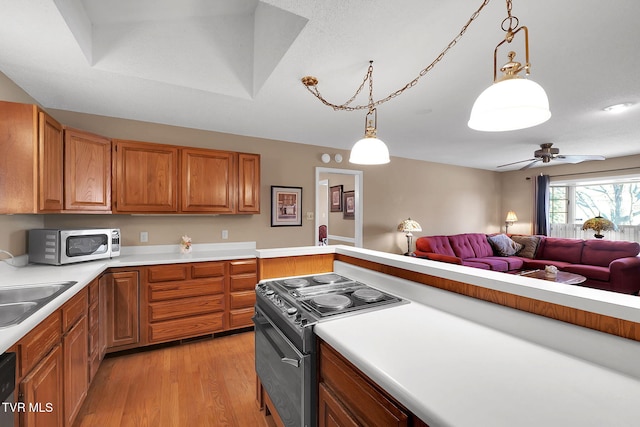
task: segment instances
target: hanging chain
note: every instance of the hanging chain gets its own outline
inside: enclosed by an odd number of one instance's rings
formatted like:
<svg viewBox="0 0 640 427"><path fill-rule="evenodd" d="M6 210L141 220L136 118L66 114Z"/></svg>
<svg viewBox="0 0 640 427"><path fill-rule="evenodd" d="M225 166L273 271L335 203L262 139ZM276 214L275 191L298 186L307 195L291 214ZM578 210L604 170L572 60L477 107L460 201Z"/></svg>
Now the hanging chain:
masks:
<svg viewBox="0 0 640 427"><path fill-rule="evenodd" d="M318 80L309 76L302 79L303 83L309 92L315 96L324 104L331 107L335 110L352 111L367 109L372 112L374 108L400 95L406 90L415 86L421 78L434 68L463 36L473 21L478 17L485 6L487 6L490 0L483 0L482 4L472 15L460 31L440 53L433 62L432 62L418 74L418 76L401 88L382 99L374 101L372 93L373 89L372 72L373 74L373 66L371 61L367 72L361 84L358 88L353 96L343 104L334 104L326 100L320 93L317 87ZM369 103L365 105L349 106L361 92L365 85L369 79ZM509 17L504 21L515 19L517 23L517 18L511 16L511 0L507 0L507 9Z"/></svg>

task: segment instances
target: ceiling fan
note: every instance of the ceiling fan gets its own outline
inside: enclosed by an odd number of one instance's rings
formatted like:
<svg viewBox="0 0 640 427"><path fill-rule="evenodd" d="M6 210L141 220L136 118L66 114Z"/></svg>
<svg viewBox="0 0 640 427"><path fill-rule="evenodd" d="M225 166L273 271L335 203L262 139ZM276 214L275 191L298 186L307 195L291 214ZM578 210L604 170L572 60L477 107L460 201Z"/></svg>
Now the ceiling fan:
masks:
<svg viewBox="0 0 640 427"><path fill-rule="evenodd" d="M526 170L539 162L548 163L552 160L559 160L565 163L577 164L584 161L599 160L604 160L605 156L595 155L559 155L559 148L552 148L553 143L540 144L541 149L534 151L534 158L516 162L496 166L499 168L513 165L521 163L530 162L519 170Z"/></svg>

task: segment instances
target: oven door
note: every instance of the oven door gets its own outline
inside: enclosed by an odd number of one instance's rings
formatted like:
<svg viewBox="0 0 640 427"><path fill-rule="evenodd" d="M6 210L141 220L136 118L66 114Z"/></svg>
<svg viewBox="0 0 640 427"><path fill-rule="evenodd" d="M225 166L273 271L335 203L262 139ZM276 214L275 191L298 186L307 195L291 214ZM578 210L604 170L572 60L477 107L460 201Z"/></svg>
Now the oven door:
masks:
<svg viewBox="0 0 640 427"><path fill-rule="evenodd" d="M263 311L256 307L256 314L253 319L255 326L255 359L256 371L264 388L272 401L278 414L284 423L286 427L311 427L315 425L315 411L313 406L314 384L312 361L312 354L303 355L281 332L268 318Z"/></svg>

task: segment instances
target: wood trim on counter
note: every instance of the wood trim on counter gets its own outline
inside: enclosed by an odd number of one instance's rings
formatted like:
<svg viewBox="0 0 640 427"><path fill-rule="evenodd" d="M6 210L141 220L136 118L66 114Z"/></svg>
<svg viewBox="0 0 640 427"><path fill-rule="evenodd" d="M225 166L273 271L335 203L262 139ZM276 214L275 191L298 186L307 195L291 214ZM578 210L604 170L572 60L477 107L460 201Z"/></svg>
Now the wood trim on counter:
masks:
<svg viewBox="0 0 640 427"><path fill-rule="evenodd" d="M508 307L606 333L637 341L640 341L640 323L630 321L557 304L486 288L479 286L394 267L345 255L336 254L336 260L368 269L426 285Z"/></svg>
<svg viewBox="0 0 640 427"><path fill-rule="evenodd" d="M331 253L327 254L294 256L275 258L258 258L258 268L259 280L269 279L283 277L297 276L322 273L333 271L333 264L336 254Z"/></svg>

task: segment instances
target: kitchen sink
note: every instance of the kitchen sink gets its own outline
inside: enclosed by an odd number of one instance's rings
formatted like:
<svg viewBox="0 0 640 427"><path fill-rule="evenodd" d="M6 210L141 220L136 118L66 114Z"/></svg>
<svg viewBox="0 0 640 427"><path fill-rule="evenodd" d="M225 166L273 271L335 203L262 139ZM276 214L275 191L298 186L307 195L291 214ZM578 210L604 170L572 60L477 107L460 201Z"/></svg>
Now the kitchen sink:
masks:
<svg viewBox="0 0 640 427"><path fill-rule="evenodd" d="M16 286L4 287L0 287L0 327L12 326L18 324L33 314L49 302L69 288L78 282L73 281L62 282L31 284Z"/></svg>
<svg viewBox="0 0 640 427"><path fill-rule="evenodd" d="M0 304L0 327L3 327L17 324L35 312L38 308L38 304L34 302L20 302L18 303Z"/></svg>

